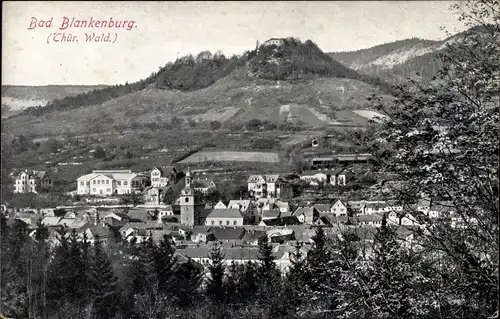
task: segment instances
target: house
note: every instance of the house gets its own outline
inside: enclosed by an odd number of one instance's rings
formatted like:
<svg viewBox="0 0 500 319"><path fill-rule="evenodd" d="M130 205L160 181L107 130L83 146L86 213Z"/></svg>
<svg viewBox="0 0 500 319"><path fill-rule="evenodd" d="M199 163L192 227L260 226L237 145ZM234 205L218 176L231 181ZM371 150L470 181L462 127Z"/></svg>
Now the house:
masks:
<svg viewBox="0 0 500 319"><path fill-rule="evenodd" d="M322 215L324 216L320 216L314 223L315 226L331 227L333 225L331 221L330 220L327 215Z"/></svg>
<svg viewBox="0 0 500 319"><path fill-rule="evenodd" d="M284 39L280 38L272 38L262 43L261 47L262 46L269 46L273 45L280 46L284 45L285 42Z"/></svg>
<svg viewBox="0 0 500 319"><path fill-rule="evenodd" d="M166 206L157 208L158 212L158 219L165 219L163 218L174 216L174 210L172 206L173 205L164 205Z"/></svg>
<svg viewBox="0 0 500 319"><path fill-rule="evenodd" d="M262 210L262 213L261 220L265 220L278 219L280 216L280 210L278 209L265 209L267 210Z"/></svg>
<svg viewBox="0 0 500 319"><path fill-rule="evenodd" d="M227 242L236 243L242 240L246 231L243 227L226 227L222 226L224 227L211 227L210 230L214 237L216 241Z"/></svg>
<svg viewBox="0 0 500 319"><path fill-rule="evenodd" d="M119 232L122 238L130 241L134 237L136 237L138 242L144 239L147 239L150 233L155 230L160 230L164 229L163 225L155 222L130 222L119 228Z"/></svg>
<svg viewBox="0 0 500 319"><path fill-rule="evenodd" d="M225 225L230 226L243 226L244 222L244 217L241 212L237 209L213 209L208 215L205 220L205 225L208 226L218 225L221 226Z"/></svg>
<svg viewBox="0 0 500 319"><path fill-rule="evenodd" d="M254 206L251 200L243 200L239 199L241 200L230 200L228 204L227 203L227 208L234 209L238 209L243 213L247 213L254 208Z"/></svg>
<svg viewBox="0 0 500 319"><path fill-rule="evenodd" d="M46 171L28 170L23 170L15 175L14 189L14 193L37 193L50 190L53 186L53 183Z"/></svg>
<svg viewBox="0 0 500 319"><path fill-rule="evenodd" d="M380 227L382 226L383 215L376 213L372 214L364 215L358 215L356 218L357 223L359 226L363 226Z"/></svg>
<svg viewBox="0 0 500 319"><path fill-rule="evenodd" d="M263 197L276 198L280 198L281 192L281 187L285 184L281 179L279 174L275 174L271 175L251 175L247 181L248 185L248 192L258 199Z"/></svg>
<svg viewBox="0 0 500 319"><path fill-rule="evenodd" d="M385 203L382 201L374 201L361 200L357 201L349 201L347 202L347 206L354 212L358 213L359 214L366 214L365 209L365 208L368 204Z"/></svg>
<svg viewBox="0 0 500 319"><path fill-rule="evenodd" d="M55 215L54 208L41 208L39 211L40 214L44 216L49 216L54 217Z"/></svg>
<svg viewBox="0 0 500 319"><path fill-rule="evenodd" d="M273 248L273 254L275 258L275 262L282 275L286 275L289 270L290 266L292 265L292 261L296 261L299 258L304 259L310 249L311 248L306 245L300 248L300 252L298 257L296 254L296 248L292 246L288 245L278 245Z"/></svg>
<svg viewBox="0 0 500 319"><path fill-rule="evenodd" d="M401 221L401 217L399 213L394 211L390 211L392 212L386 213L387 218L387 222L390 223L398 225L400 225Z"/></svg>
<svg viewBox="0 0 500 319"><path fill-rule="evenodd" d="M421 227L422 225L413 214L409 213L407 213L403 215L400 220L400 225L403 226L416 226Z"/></svg>
<svg viewBox="0 0 500 319"><path fill-rule="evenodd" d="M330 184L331 182L330 178L331 174L330 174L326 171L318 171L314 170L312 171L308 171L304 172L300 175L300 179L309 183L309 185L318 185L322 183L326 183Z"/></svg>
<svg viewBox="0 0 500 319"><path fill-rule="evenodd" d="M159 205L163 203L166 196L170 195L168 194L173 194L173 190L172 187L168 186L158 187L153 186L149 186L144 189L143 193L144 203L147 205Z"/></svg>
<svg viewBox="0 0 500 319"><path fill-rule="evenodd" d="M274 206L278 208L280 212L280 216L289 216L291 215L289 203L287 202L280 201L276 201Z"/></svg>
<svg viewBox="0 0 500 319"><path fill-rule="evenodd" d="M375 202L369 203L364 206L363 213L366 214L381 214L392 211L401 212L403 211L403 206L402 204L395 201L377 201L379 202Z"/></svg>
<svg viewBox="0 0 500 319"><path fill-rule="evenodd" d="M322 214L326 213L330 213L331 209L331 205L329 204L315 204L314 206L318 212Z"/></svg>
<svg viewBox="0 0 500 319"><path fill-rule="evenodd" d="M433 219L440 219L450 217L454 212L455 214L456 210L453 203L449 202L444 202L440 203L432 203L429 207L426 213L428 217L432 218Z"/></svg>
<svg viewBox="0 0 500 319"><path fill-rule="evenodd" d="M341 200L339 200L331 207L330 212L334 215L338 217L343 216L349 216L349 207Z"/></svg>
<svg viewBox="0 0 500 319"><path fill-rule="evenodd" d="M53 227L60 226L59 223L59 221L63 218L61 217L44 217L42 220L42 224L47 227Z"/></svg>
<svg viewBox="0 0 500 319"><path fill-rule="evenodd" d="M77 179L77 194L82 195L87 195L110 196L120 194L129 194L142 192L150 183L150 178L143 174L134 173L130 170L93 170L92 174L83 175Z"/></svg>
<svg viewBox="0 0 500 319"><path fill-rule="evenodd" d="M83 227L90 222L89 221L89 220L82 218L62 218L58 223L58 225L60 225L64 227L64 228L75 229L79 229Z"/></svg>
<svg viewBox="0 0 500 319"><path fill-rule="evenodd" d="M267 232L268 240L269 242L274 243L283 243L295 240L294 231L295 230L291 229L284 228L282 229L272 229Z"/></svg>
<svg viewBox="0 0 500 319"><path fill-rule="evenodd" d="M174 184L177 182L178 170L173 166L167 166L165 167L155 167L150 171L151 186L158 188L162 188L170 184Z"/></svg>
<svg viewBox="0 0 500 319"><path fill-rule="evenodd" d="M153 216L151 212L147 210L143 209L130 209L126 212L128 217L131 222L143 222L157 219L157 217Z"/></svg>
<svg viewBox="0 0 500 319"><path fill-rule="evenodd" d="M348 216L337 216L325 215L329 220L332 225L333 226L337 227L340 225L351 225L355 219L355 218Z"/></svg>
<svg viewBox="0 0 500 319"><path fill-rule="evenodd" d="M97 241L101 242L101 243L105 244L113 238L113 234L111 230L107 227L102 225L97 225L87 224L86 226L82 228L78 231L80 240L81 239L82 241L84 232L86 236L89 243L93 244Z"/></svg>
<svg viewBox="0 0 500 319"><path fill-rule="evenodd" d="M267 240L267 235L265 231L260 231L252 229L246 231L242 239L244 243L244 244L257 246L258 245L263 241Z"/></svg>
<svg viewBox="0 0 500 319"><path fill-rule="evenodd" d="M221 200L212 208L216 209L220 209L233 208L233 207L228 207L229 202L224 202ZM239 209L239 207L235 207L237 209Z"/></svg>
<svg viewBox="0 0 500 319"><path fill-rule="evenodd" d="M342 169L334 170L323 169L306 171L301 174L300 179L306 181L311 185L328 184L334 186L345 186L347 179L354 175L349 171L343 168Z"/></svg>
<svg viewBox="0 0 500 319"><path fill-rule="evenodd" d="M9 214L9 219L7 220L19 220L25 223L28 227L29 228L36 228L38 223L39 222L43 221L44 216L40 215L41 214L29 213L14 213L12 217Z"/></svg>
<svg viewBox="0 0 500 319"><path fill-rule="evenodd" d="M103 219L104 223L110 226L115 227L121 227L129 222L130 220L129 216L126 213L122 212L117 212L115 213L110 213L104 216Z"/></svg>
<svg viewBox="0 0 500 319"><path fill-rule="evenodd" d="M221 249L224 256L226 267L230 267L233 263L237 265L247 264L249 262L256 263L260 263L259 254L259 247L254 246L236 247L226 247L222 246ZM276 266L284 276L291 265L291 262L294 257L295 247L277 244L273 244L273 248L272 252L275 259ZM189 247L176 250L179 254L200 264L207 268L211 264L210 255L210 247ZM300 256L306 256L308 249L307 247L302 247Z"/></svg>
<svg viewBox="0 0 500 319"><path fill-rule="evenodd" d="M203 179L195 179L197 180L193 180L191 185L193 189L200 192L204 194L206 194L216 189L216 185L214 181L213 180Z"/></svg>
<svg viewBox="0 0 500 319"><path fill-rule="evenodd" d="M275 219L271 219L261 220L260 224L258 225L264 227L267 226L275 227L278 226L283 226L300 225L302 224L296 216L284 216L286 217L282 217Z"/></svg>
<svg viewBox="0 0 500 319"><path fill-rule="evenodd" d="M206 244L208 241L212 241L215 240L215 237L211 231L211 227L209 226L194 226L191 233L191 241L198 243L202 243Z"/></svg>
<svg viewBox="0 0 500 319"><path fill-rule="evenodd" d="M292 216L295 216L301 223L309 225L313 225L315 221L319 218L319 212L313 207L298 207L295 211Z"/></svg>

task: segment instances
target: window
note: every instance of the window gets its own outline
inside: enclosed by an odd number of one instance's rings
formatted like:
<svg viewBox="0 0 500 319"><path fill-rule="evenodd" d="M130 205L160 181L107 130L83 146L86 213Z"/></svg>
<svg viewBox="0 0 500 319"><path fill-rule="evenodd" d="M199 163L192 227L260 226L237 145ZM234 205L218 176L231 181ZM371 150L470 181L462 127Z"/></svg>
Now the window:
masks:
<svg viewBox="0 0 500 319"><path fill-rule="evenodd" d="M219 221L219 225L222 225L222 221Z"/></svg>
<svg viewBox="0 0 500 319"><path fill-rule="evenodd" d="M96 188L92 188L92 191L95 192L96 192Z"/></svg>
<svg viewBox="0 0 500 319"><path fill-rule="evenodd" d="M125 186L129 185L128 184L128 181L124 181L123 184Z"/></svg>
<svg viewBox="0 0 500 319"><path fill-rule="evenodd" d="M230 221L228 219L226 222L226 225L230 225Z"/></svg>
<svg viewBox="0 0 500 319"><path fill-rule="evenodd" d="M97 180L97 184L100 184L100 180Z"/></svg>
<svg viewBox="0 0 500 319"><path fill-rule="evenodd" d="M215 221L212 220L211 223L213 225L215 225Z"/></svg>
<svg viewBox="0 0 500 319"><path fill-rule="evenodd" d="M121 186L121 181L116 181L117 186Z"/></svg>
<svg viewBox="0 0 500 319"><path fill-rule="evenodd" d="M109 180L106 180L106 184L110 185L109 184Z"/></svg>
<svg viewBox="0 0 500 319"><path fill-rule="evenodd" d="M187 196L185 199L186 204L187 203L189 202L189 198Z"/></svg>
<svg viewBox="0 0 500 319"><path fill-rule="evenodd" d="M235 219L233 222L233 225L237 225L237 221Z"/></svg>

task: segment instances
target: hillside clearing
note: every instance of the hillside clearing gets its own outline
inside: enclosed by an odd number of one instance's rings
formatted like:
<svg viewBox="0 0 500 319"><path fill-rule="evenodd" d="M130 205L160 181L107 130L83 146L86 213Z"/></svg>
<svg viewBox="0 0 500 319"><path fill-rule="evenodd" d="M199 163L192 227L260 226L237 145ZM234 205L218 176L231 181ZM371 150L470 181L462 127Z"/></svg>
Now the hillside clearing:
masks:
<svg viewBox="0 0 500 319"><path fill-rule="evenodd" d="M189 156L183 160L179 162L180 164L197 163L209 161L219 162L224 161L253 162L279 163L279 157L277 153L265 152L248 152L226 151L216 152L200 151Z"/></svg>

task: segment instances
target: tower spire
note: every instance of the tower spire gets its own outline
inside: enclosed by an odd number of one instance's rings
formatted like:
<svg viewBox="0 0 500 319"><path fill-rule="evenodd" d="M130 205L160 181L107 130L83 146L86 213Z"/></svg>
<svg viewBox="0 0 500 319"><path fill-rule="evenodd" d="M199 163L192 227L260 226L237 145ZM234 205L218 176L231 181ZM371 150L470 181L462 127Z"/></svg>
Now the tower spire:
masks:
<svg viewBox="0 0 500 319"><path fill-rule="evenodd" d="M188 166L188 169L186 173L185 182L185 186L186 188L190 188L191 186L191 173L190 166Z"/></svg>

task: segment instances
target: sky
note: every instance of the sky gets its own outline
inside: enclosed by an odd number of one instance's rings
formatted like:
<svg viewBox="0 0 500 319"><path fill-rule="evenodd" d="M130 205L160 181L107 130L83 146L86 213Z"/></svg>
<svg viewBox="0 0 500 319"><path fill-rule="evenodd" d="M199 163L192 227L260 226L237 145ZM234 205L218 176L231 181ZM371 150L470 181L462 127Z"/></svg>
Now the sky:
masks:
<svg viewBox="0 0 500 319"><path fill-rule="evenodd" d="M213 53L219 50L227 55L240 54L255 47L257 41L262 42L273 37L297 37L304 41L309 39L316 43L324 52L351 51L413 37L435 40L447 38L445 30L454 33L464 30L455 13L448 8L453 1L332 1L254 2L222 1L176 2L92 1L78 2L64 1L16 2L4 1L2 13L2 85L111 85L132 82L145 78L169 62L190 53L194 55L207 49ZM89 28L72 26L60 31L65 18L79 20L134 21L132 28ZM110 34L110 42L86 41L93 33L97 36ZM60 41L63 32L67 38L79 40L70 42ZM40 25L30 29L33 24ZM129 22L120 24L128 26Z"/></svg>

